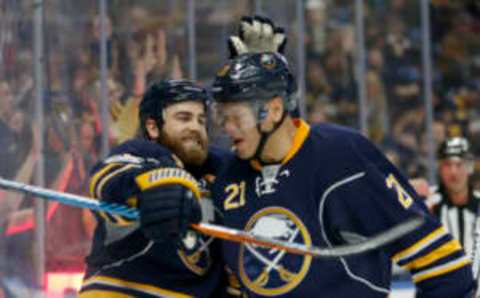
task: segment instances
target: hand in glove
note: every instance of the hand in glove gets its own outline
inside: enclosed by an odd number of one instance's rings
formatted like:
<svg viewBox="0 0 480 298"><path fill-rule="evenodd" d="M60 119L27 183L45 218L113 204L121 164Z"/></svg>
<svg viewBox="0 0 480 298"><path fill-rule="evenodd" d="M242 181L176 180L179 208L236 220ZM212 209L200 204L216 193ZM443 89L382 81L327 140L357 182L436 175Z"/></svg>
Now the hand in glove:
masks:
<svg viewBox="0 0 480 298"><path fill-rule="evenodd" d="M172 241L179 242L186 232L190 224L200 222L202 217L201 208L199 201L200 197L200 192L197 184L194 178L188 173L182 169L178 168L162 168L146 172L136 177L136 182L140 189L138 197L140 216L140 226L145 236L150 239L157 242Z"/></svg>
<svg viewBox="0 0 480 298"><path fill-rule="evenodd" d="M287 40L283 27L276 27L272 21L265 17L256 16L252 17L242 17L239 27L238 36L229 36L228 45L231 59L241 54L246 53L271 52L275 52L283 54Z"/></svg>

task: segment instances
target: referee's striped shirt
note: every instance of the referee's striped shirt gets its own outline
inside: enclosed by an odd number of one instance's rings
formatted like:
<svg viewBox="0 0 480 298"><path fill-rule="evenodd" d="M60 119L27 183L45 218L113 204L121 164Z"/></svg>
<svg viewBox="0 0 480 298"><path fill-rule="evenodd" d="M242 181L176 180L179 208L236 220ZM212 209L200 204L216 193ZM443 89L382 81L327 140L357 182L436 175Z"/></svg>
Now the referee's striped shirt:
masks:
<svg viewBox="0 0 480 298"><path fill-rule="evenodd" d="M467 204L462 206L457 206L452 203L443 187L433 187L434 194L428 199L437 202L433 207L433 212L441 221L445 227L454 237L460 241L467 255L468 255L471 259L474 245L475 233L475 222L478 206L480 202L480 191L477 191L470 188L469 193L469 200Z"/></svg>

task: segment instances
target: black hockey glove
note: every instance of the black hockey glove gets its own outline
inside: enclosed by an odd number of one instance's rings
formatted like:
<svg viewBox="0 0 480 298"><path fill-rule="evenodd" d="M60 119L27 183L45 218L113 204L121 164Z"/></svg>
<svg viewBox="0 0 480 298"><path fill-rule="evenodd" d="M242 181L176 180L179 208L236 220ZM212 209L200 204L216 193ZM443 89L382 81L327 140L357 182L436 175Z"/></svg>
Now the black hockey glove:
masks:
<svg viewBox="0 0 480 298"><path fill-rule="evenodd" d="M228 46L230 54L230 58L233 58L241 54L248 53L271 52L275 52L283 54L287 41L286 35L284 29L281 27L276 27L274 23L269 18L258 16L252 17L242 17L238 31L238 36L230 36L228 40Z"/></svg>
<svg viewBox="0 0 480 298"><path fill-rule="evenodd" d="M191 175L182 169L176 168L164 168L150 171L140 175L135 179L141 191L138 197L140 216L140 226L145 236L153 241L158 242L172 241L178 243L184 236L190 224L200 222L202 217L201 207L199 202L200 194L197 183Z"/></svg>

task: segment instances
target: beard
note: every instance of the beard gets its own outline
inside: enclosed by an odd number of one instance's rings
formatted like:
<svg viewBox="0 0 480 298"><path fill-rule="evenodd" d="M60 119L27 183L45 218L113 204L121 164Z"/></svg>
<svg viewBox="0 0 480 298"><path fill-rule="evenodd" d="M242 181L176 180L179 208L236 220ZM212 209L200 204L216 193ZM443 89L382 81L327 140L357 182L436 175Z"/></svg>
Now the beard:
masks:
<svg viewBox="0 0 480 298"><path fill-rule="evenodd" d="M181 136L171 136L162 130L160 134L159 140L161 144L162 144L172 151L184 164L189 165L199 166L203 164L207 158L208 148L208 141L199 134L197 133L192 133Z"/></svg>

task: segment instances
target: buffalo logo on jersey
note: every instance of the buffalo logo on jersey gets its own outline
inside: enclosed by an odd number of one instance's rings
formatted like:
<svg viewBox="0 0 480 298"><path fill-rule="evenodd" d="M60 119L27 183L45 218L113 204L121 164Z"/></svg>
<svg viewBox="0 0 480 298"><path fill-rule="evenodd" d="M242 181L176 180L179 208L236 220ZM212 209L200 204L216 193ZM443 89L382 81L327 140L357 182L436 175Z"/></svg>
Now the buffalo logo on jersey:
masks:
<svg viewBox="0 0 480 298"><path fill-rule="evenodd" d="M212 259L210 253L209 247L214 238L202 235L194 231L189 230L186 235L182 240L183 248L178 250L178 253L183 263L193 272L199 275L205 274L210 267L212 263Z"/></svg>
<svg viewBox="0 0 480 298"><path fill-rule="evenodd" d="M191 230L190 229L182 240L183 248L178 250L178 253L183 263L193 272L199 275L205 274L212 264L212 259L210 254L209 247L214 238L209 236L203 235ZM207 177L201 178L198 182L202 196L202 200L200 202L202 210L202 216L203 214L202 222L214 222L214 207L210 197L210 192L208 191L209 185L214 181L215 177L212 175L207 175Z"/></svg>
<svg viewBox="0 0 480 298"><path fill-rule="evenodd" d="M263 248L247 244L241 246L239 258L240 276L243 283L252 291L260 295L269 296L282 295L294 289L303 279L306 275L310 267L312 257L290 254L283 250ZM245 230L257 235L261 236L289 242L301 243L308 246L312 244L311 237L307 229L300 219L291 211L281 207L269 207L261 210L254 214L246 224Z"/></svg>

